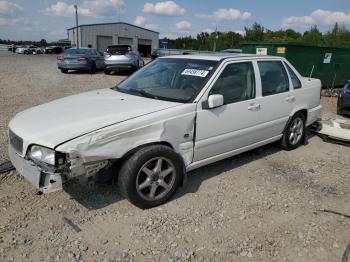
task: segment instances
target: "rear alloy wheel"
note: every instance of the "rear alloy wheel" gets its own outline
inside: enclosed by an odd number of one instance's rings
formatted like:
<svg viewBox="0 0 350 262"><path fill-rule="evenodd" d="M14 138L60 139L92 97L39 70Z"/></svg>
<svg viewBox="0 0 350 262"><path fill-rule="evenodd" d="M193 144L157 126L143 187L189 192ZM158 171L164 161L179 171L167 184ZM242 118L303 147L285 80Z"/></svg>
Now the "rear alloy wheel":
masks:
<svg viewBox="0 0 350 262"><path fill-rule="evenodd" d="M283 136L280 142L281 147L287 150L292 150L296 148L304 141L305 135L305 116L301 113L296 113L292 118L288 124L283 134Z"/></svg>
<svg viewBox="0 0 350 262"><path fill-rule="evenodd" d="M175 192L179 184L182 177L183 168L182 167L182 161L179 155L174 152L171 148L161 145L156 145L143 148L138 151L127 159L124 163L120 171L118 180L121 193L125 197L133 204L141 208L150 208L161 204L167 201Z"/></svg>
<svg viewBox="0 0 350 262"><path fill-rule="evenodd" d="M62 73L67 74L68 73L68 69L64 69L62 68L60 69Z"/></svg>

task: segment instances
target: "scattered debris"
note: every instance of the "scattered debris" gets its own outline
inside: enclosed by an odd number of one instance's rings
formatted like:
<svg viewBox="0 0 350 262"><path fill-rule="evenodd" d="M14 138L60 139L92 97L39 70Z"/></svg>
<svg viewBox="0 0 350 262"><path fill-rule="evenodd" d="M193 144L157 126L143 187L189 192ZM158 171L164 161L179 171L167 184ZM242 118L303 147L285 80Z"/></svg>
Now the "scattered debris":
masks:
<svg viewBox="0 0 350 262"><path fill-rule="evenodd" d="M345 214L335 211L324 209L320 209L322 210L318 210L316 211L330 213L342 216L346 218L350 219L350 215Z"/></svg>
<svg viewBox="0 0 350 262"><path fill-rule="evenodd" d="M346 248L343 255L341 262L349 262L350 260L349 261L350 255L350 243L349 243Z"/></svg>
<svg viewBox="0 0 350 262"><path fill-rule="evenodd" d="M343 88L332 88L330 89L323 89L321 93L323 95L321 96L328 97L337 97L341 92Z"/></svg>
<svg viewBox="0 0 350 262"><path fill-rule="evenodd" d="M336 119L331 119L329 120L323 120L319 122L314 123L310 128L313 132L317 133L325 142L329 142L339 144L346 146L350 146L350 121L348 120Z"/></svg>
<svg viewBox="0 0 350 262"><path fill-rule="evenodd" d="M11 162L12 161L7 161L1 164L0 165L0 174L3 173L5 173L15 169Z"/></svg>
<svg viewBox="0 0 350 262"><path fill-rule="evenodd" d="M72 227L77 233L82 231L79 226L77 226L74 222L69 219L65 217L64 216L63 221Z"/></svg>

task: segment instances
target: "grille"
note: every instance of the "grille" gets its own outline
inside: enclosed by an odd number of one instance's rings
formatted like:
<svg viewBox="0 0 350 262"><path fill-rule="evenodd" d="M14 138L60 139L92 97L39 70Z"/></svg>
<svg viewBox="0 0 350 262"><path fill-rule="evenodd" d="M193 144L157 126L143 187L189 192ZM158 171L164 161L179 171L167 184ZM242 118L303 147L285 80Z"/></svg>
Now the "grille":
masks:
<svg viewBox="0 0 350 262"><path fill-rule="evenodd" d="M23 148L23 139L18 136L10 130L9 131L9 137L10 143L13 147L18 153L22 154Z"/></svg>

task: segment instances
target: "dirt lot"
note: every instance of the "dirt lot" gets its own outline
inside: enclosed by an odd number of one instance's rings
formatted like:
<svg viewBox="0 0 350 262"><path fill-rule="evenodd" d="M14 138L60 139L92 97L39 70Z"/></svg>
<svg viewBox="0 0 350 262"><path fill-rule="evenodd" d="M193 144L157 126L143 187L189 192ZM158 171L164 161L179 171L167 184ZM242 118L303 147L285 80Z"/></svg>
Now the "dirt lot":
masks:
<svg viewBox="0 0 350 262"><path fill-rule="evenodd" d="M310 135L309 144L289 153L271 145L219 162L190 173L187 187L181 189L170 202L160 207L149 210L140 210L119 196L117 185L101 185L86 189L73 183L64 191L39 196L35 189L14 171L0 176L0 261L7 261L298 261L340 261L346 247L350 241L350 219L334 214L317 211L324 208L350 215L350 151L347 147L325 143L318 137ZM105 76L102 72L95 75L84 73L61 74L57 69L54 55L31 56L10 54L0 51L0 113L0 163L7 159L6 131L9 120L18 112L26 108L61 97L93 89L110 87L126 77L119 75ZM327 116L334 116L335 98L323 99Z"/></svg>

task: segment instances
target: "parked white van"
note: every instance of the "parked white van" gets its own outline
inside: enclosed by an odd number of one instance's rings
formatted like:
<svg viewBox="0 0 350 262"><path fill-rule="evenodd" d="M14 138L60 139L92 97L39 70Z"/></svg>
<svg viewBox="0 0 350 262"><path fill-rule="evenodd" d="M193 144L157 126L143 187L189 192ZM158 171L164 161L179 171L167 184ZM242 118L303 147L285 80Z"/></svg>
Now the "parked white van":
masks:
<svg viewBox="0 0 350 262"><path fill-rule="evenodd" d="M9 152L10 158L17 171L39 189L47 193L62 188L62 183L73 178L112 174L118 179L119 187L122 195L141 208L149 208L166 202L185 180L186 172L208 164L276 141L287 150L295 149L302 143L305 135L305 127L319 119L321 110L320 99L321 81L316 79L302 77L286 59L280 57L234 54L200 56L194 55L182 55L159 58L147 65L113 88L93 91L56 100L18 113L9 123Z"/></svg>

